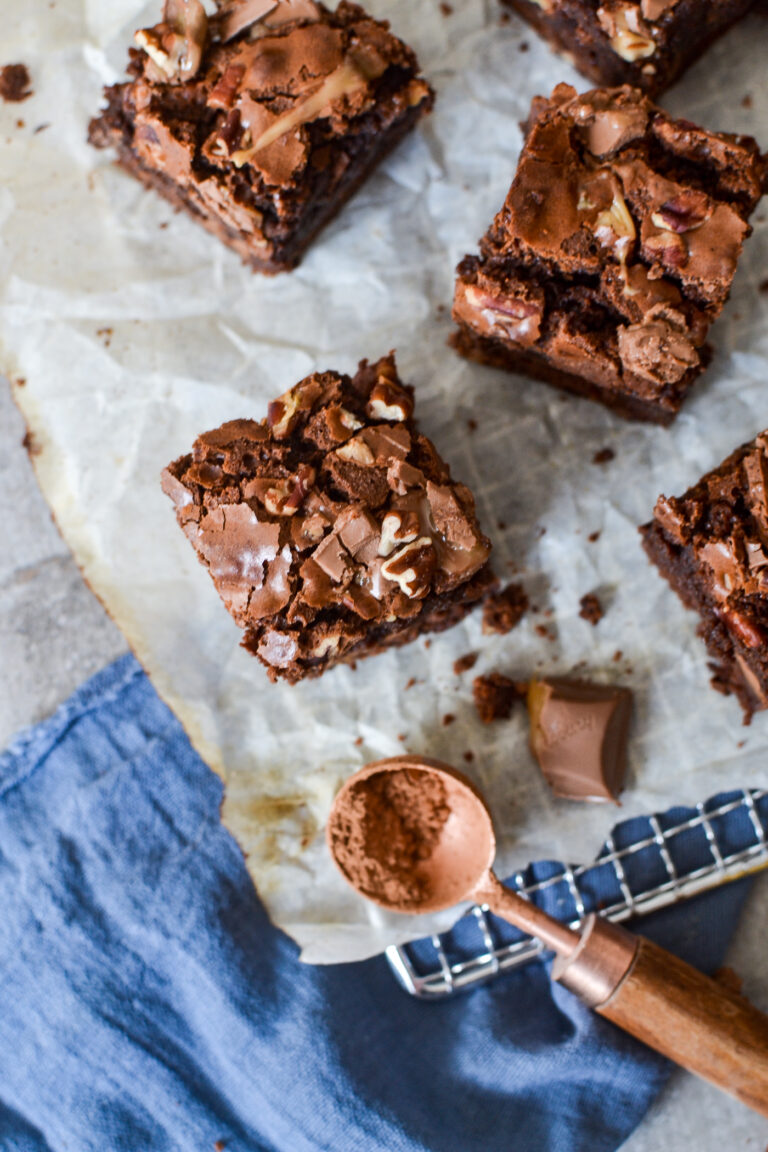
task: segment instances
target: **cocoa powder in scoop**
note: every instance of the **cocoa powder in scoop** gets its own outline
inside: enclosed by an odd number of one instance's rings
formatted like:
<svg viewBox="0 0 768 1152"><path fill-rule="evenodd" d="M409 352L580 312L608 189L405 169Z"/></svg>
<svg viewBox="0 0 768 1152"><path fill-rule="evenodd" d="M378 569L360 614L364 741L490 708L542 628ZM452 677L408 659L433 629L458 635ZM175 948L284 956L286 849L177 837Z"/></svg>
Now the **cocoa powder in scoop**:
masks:
<svg viewBox="0 0 768 1152"><path fill-rule="evenodd" d="M442 780L427 772L399 770L380 772L350 789L343 807L330 830L331 848L337 862L355 887L369 897L382 903L402 906L417 905L430 893L430 878L420 872L419 866L430 858L437 845L450 814L445 785Z"/></svg>

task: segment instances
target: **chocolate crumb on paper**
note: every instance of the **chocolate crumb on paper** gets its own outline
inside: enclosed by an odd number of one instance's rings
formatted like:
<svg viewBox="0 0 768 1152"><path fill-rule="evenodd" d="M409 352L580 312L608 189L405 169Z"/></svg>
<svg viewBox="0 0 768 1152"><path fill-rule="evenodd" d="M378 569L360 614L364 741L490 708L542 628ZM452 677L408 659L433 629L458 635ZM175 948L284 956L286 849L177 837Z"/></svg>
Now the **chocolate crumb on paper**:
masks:
<svg viewBox="0 0 768 1152"><path fill-rule="evenodd" d="M499 591L488 596L485 601L483 607L482 629L484 634L507 634L519 623L529 606L528 598L522 586L516 583L511 583Z"/></svg>
<svg viewBox="0 0 768 1152"><path fill-rule="evenodd" d="M508 718L516 701L524 698L528 686L497 672L493 672L486 675L476 677L473 683L473 697L478 716L483 723L490 723L495 720Z"/></svg>
<svg viewBox="0 0 768 1152"><path fill-rule="evenodd" d="M479 655L477 652L469 652L455 661L453 667L454 674L458 676L471 669L475 666Z"/></svg>
<svg viewBox="0 0 768 1152"><path fill-rule="evenodd" d="M603 617L605 613L602 603L595 593L588 593L581 598L579 616L585 620L593 626L597 625Z"/></svg>
<svg viewBox="0 0 768 1152"><path fill-rule="evenodd" d="M605 447L605 448L598 450L594 455L592 459L593 464L598 465L606 464L615 458L615 451L609 447Z"/></svg>
<svg viewBox="0 0 768 1152"><path fill-rule="evenodd" d="M22 102L33 94L31 87L31 78L27 67L22 63L14 63L0 67L0 99L7 102Z"/></svg>

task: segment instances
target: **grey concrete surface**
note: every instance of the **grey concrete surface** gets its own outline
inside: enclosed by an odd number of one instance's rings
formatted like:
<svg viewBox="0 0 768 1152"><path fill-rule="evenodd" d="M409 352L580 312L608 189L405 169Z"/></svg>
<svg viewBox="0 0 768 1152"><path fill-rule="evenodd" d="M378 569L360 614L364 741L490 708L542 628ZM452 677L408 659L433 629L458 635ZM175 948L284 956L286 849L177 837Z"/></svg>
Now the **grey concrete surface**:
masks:
<svg viewBox="0 0 768 1152"><path fill-rule="evenodd" d="M124 639L83 582L73 558L55 526L37 486L29 459L22 445L25 430L6 381L0 377L0 502L6 510L3 545L0 549L0 674L3 680L0 695L0 747L4 747L16 732L50 714L80 683L127 649Z"/></svg>
<svg viewBox="0 0 768 1152"><path fill-rule="evenodd" d="M22 444L25 429L11 398L8 383L0 377L0 501L5 509L3 546L0 552L0 748L4 747L18 730L49 715L83 680L126 650L125 641L83 582L37 488L30 462ZM635 1135L623 1146L625 1152L764 1152L768 1143L768 1122L694 1077L678 1071ZM758 878L727 962L744 978L744 992L763 1009L768 1012L768 876Z"/></svg>

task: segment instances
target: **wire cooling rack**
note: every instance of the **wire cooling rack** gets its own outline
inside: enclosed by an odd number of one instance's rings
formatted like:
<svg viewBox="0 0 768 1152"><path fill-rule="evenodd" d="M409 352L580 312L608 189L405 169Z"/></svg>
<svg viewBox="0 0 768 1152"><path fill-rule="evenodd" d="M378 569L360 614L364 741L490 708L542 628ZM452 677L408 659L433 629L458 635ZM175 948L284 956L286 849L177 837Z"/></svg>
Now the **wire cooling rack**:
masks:
<svg viewBox="0 0 768 1152"><path fill-rule="evenodd" d="M571 867L555 862L539 862L512 876L506 884L576 930L591 911L616 922L655 911L768 866L768 790L744 790L719 795L690 808L674 808L662 814L630 819L616 826L593 864ZM385 954L398 980L410 994L425 999L442 998L467 989L530 961L543 952L543 945L490 913L487 907L476 905L447 933L403 946L390 946Z"/></svg>

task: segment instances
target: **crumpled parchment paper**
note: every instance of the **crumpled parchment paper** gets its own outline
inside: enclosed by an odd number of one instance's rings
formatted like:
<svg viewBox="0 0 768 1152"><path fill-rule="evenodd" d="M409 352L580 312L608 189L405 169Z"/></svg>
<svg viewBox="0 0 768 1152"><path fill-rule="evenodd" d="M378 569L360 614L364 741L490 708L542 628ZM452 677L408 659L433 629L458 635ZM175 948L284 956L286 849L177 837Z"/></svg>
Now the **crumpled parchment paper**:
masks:
<svg viewBox="0 0 768 1152"><path fill-rule="evenodd" d="M715 360L672 429L623 423L598 406L461 360L446 346L454 264L482 235L512 180L530 97L563 80L590 87L515 18L504 21L494 0L460 0L446 16L436 0L371 0L369 7L415 47L439 95L434 115L390 158L317 242L299 271L276 278L254 276L211 237L86 145L87 120L101 104L101 85L122 75L133 29L155 21L160 1L29 0L4 14L2 60L28 63L35 95L22 104L0 106L0 360L30 427L37 476L86 578L124 631L162 696L181 718L198 750L227 783L222 816L246 853L248 868L274 919L300 943L305 961L355 960L449 922L386 916L361 901L337 875L324 846L323 827L336 787L364 762L408 750L448 759L472 775L488 797L498 829L501 875L542 856L579 863L593 857L618 815L616 808L553 801L528 751L524 709L507 722L481 726L471 702L472 675L495 668L518 677L573 669L635 688L636 706L622 816L697 801L723 788L766 784L768 715L743 728L739 706L709 688L705 654L695 623L644 558L636 531L661 491L676 494L768 423L768 294L757 289L768 274L768 208L759 209L726 313L713 330ZM448 633L296 687L270 685L261 666L238 647L240 635L182 533L158 484L162 466L188 449L197 433L239 416L262 418L268 401L315 369L353 370L360 357L374 358L396 347L402 376L417 387L417 416L459 477L473 488L500 575L522 577L536 610L507 637L482 637L477 617ZM755 15L727 34L662 102L672 111L716 128L755 133L768 148L767 22ZM608 611L596 628L578 617L580 596L597 589ZM456 678L452 661L472 649L481 653L474 672ZM593 455L609 446L616 458L598 466Z"/></svg>

